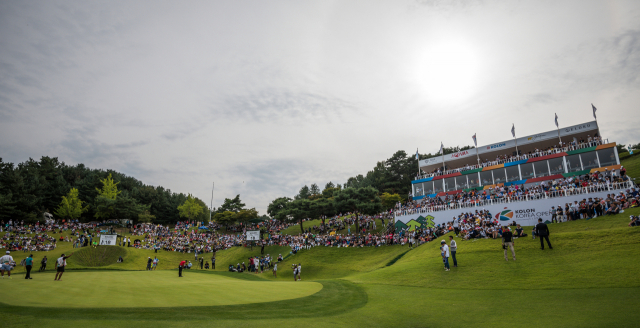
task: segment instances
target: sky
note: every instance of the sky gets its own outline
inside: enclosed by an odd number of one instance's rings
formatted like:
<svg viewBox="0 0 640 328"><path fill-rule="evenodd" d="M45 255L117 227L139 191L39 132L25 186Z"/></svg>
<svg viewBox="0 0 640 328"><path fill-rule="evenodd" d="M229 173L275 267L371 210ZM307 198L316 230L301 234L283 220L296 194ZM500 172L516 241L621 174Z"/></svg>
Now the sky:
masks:
<svg viewBox="0 0 640 328"><path fill-rule="evenodd" d="M434 0L412 1L0 1L0 157L6 162L18 163L44 156L56 157L70 165L82 163L91 168L113 169L152 185L160 185L175 192L191 193L210 205L213 182L213 207L238 194L246 204L264 214L269 203L279 196L294 196L303 185L345 182L349 177L365 173L400 149L410 154L438 152L441 141L446 147L471 145L474 132L480 145L509 140L513 123L519 136L555 129L554 112L558 114L560 127L592 121L591 102L598 108L598 121L603 137L621 144L640 143L640 1L547 1Z"/></svg>

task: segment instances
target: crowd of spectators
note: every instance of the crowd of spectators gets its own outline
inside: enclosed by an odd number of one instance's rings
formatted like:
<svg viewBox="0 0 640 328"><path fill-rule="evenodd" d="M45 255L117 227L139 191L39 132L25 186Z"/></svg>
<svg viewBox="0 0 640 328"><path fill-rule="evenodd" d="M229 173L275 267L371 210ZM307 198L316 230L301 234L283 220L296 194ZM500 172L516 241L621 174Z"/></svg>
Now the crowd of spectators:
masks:
<svg viewBox="0 0 640 328"><path fill-rule="evenodd" d="M616 170L610 171L606 169L603 173L598 171L589 174L545 181L527 186L520 185L498 186L483 190L472 190L444 196L427 197L417 200L412 200L396 206L395 216L411 215L411 214L481 206L501 202L508 202L525 201L546 198L562 197L580 194L624 189L636 191L626 174L623 166L618 173Z"/></svg>

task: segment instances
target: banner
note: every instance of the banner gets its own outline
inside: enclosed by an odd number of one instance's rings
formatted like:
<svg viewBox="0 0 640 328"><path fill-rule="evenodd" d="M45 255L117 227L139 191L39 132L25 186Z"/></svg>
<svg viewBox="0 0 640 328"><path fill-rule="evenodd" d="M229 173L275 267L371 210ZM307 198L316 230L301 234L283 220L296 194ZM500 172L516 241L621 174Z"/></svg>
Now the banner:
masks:
<svg viewBox="0 0 640 328"><path fill-rule="evenodd" d="M100 238L100 245L110 245L114 246L116 245L117 235L101 235Z"/></svg>
<svg viewBox="0 0 640 328"><path fill-rule="evenodd" d="M539 218L548 223L551 222L552 215L551 210L552 205L556 207L560 206L564 207L566 203L572 204L576 201L592 198L607 198L605 197L613 191L605 191L562 197L547 198L538 200L503 203L433 212L419 213L402 216L396 216L396 228L407 228L411 230L422 226L431 227L438 225L443 225L448 222L452 222L453 218L465 213L474 213L475 211L488 210L493 218L498 219L501 225L508 225L514 222L523 226L534 226Z"/></svg>
<svg viewBox="0 0 640 328"><path fill-rule="evenodd" d="M259 230L257 231L246 231L246 240L249 241L255 241L260 240L260 232Z"/></svg>

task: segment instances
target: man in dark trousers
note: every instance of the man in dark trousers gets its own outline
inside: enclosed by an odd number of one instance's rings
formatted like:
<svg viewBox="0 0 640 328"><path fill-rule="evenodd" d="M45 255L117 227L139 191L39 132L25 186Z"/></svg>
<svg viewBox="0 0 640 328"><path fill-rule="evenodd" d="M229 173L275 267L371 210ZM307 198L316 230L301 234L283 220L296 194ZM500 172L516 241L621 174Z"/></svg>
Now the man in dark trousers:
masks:
<svg viewBox="0 0 640 328"><path fill-rule="evenodd" d="M549 247L549 249L553 249L553 248L550 243L549 238L549 230L546 224L542 222L542 219L538 219L538 223L535 228L536 230L536 234L540 237L541 249L544 250L544 241L542 240L546 239L546 241Z"/></svg>
<svg viewBox="0 0 640 328"><path fill-rule="evenodd" d="M180 262L179 267L179 277L182 277L182 273L183 269L185 266L187 261L185 260L184 260Z"/></svg>

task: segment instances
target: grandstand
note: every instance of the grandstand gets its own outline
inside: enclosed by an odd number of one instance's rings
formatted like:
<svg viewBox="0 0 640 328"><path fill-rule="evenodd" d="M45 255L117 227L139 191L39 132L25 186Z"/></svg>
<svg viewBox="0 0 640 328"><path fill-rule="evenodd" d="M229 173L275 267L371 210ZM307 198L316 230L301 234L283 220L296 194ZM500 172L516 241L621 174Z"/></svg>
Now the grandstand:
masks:
<svg viewBox="0 0 640 328"><path fill-rule="evenodd" d="M539 217L549 221L552 215L549 211L551 207L591 197L606 197L608 193L633 187L633 181L614 181L621 167L615 143L611 143L601 138L596 120L564 128L491 144L451 154L419 161L421 173L412 183L412 200L416 201L418 209L396 211L396 218L403 223L429 215L435 224L447 222L461 213L486 208L494 214L505 212L499 219L506 221L514 220L525 225L534 223ZM609 181L579 188L549 190L539 187L552 185L554 180L583 176L595 172L611 174ZM494 197L496 192L506 188L523 190L538 189L539 193L528 193L514 197ZM481 200L468 203L457 202L455 195L468 193L475 190L474 196ZM435 206L420 206L430 198L439 198L444 201Z"/></svg>

